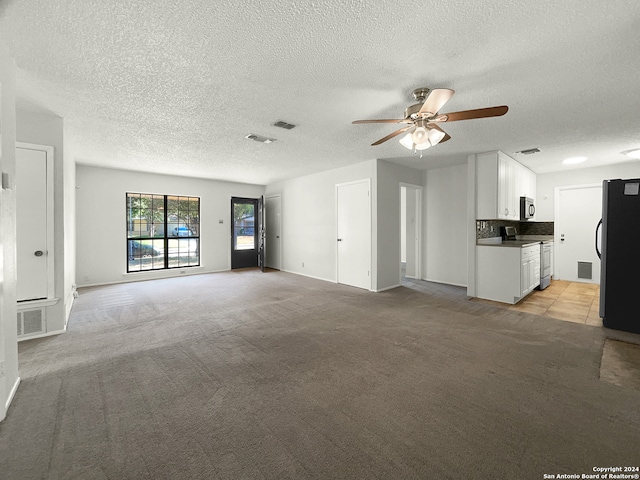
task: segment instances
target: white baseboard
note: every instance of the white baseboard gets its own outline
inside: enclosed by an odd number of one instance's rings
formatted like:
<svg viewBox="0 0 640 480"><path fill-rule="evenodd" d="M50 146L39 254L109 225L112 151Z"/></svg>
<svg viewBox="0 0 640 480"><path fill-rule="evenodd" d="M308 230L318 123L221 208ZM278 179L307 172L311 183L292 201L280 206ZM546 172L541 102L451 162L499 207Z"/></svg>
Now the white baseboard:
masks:
<svg viewBox="0 0 640 480"><path fill-rule="evenodd" d="M54 331L41 333L33 335L31 335L26 337L22 336L18 338L18 342L35 339L40 338L57 335L61 334L66 333L67 327L67 326L65 321L65 326L63 329Z"/></svg>
<svg viewBox="0 0 640 480"><path fill-rule="evenodd" d="M390 286L375 290L372 290L376 293L377 293L393 289L397 288L401 286L401 284L398 284Z"/></svg>
<svg viewBox="0 0 640 480"><path fill-rule="evenodd" d="M298 272L297 271L293 271L281 269L280 271L284 272L298 275L318 280L325 281L333 283L337 283L337 281L330 279L319 277Z"/></svg>
<svg viewBox="0 0 640 480"><path fill-rule="evenodd" d="M5 412L8 411L10 405L16 393L21 380L21 379L22 378L18 377L11 390L6 402L5 407Z"/></svg>
<svg viewBox="0 0 640 480"><path fill-rule="evenodd" d="M448 282L440 280L427 278L423 278L422 280L431 282L461 287L463 287L467 288L469 286L465 284L464 284Z"/></svg>
<svg viewBox="0 0 640 480"><path fill-rule="evenodd" d="M179 268L176 273L161 275L156 274L152 276L147 274L151 272L132 272L123 274L123 280L84 284L78 284L77 288L94 287L112 285L135 282L173 278L189 276L194 275L198 275L218 273L229 272L231 269L226 269L210 271L198 271L190 270L197 267L189 267L184 274L179 273Z"/></svg>

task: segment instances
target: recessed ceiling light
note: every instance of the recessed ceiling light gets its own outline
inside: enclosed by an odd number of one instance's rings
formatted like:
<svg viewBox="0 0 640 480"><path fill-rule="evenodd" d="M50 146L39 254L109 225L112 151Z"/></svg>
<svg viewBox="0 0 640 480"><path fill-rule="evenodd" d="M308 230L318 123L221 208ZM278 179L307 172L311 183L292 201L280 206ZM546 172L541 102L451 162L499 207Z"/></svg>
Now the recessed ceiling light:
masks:
<svg viewBox="0 0 640 480"><path fill-rule="evenodd" d="M577 164L585 162L587 159L587 157L582 157L584 156L580 157L574 157L568 158L564 160L563 161L564 164Z"/></svg>
<svg viewBox="0 0 640 480"><path fill-rule="evenodd" d="M632 158L640 158L640 149L634 149L630 150L624 151L622 153Z"/></svg>

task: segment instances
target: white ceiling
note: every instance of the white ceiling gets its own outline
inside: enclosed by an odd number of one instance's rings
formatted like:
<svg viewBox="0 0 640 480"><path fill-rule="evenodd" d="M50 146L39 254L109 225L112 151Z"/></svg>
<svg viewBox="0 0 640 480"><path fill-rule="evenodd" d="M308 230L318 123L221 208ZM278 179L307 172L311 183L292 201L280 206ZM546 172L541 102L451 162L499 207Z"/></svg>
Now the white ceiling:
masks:
<svg viewBox="0 0 640 480"><path fill-rule="evenodd" d="M63 116L78 163L262 184L378 158L422 169L466 162L467 154L500 149L539 173L569 168L559 163L566 157L584 155L589 160L577 168L628 161L620 152L640 145L640 2L579 0L506 0L471 2L467 0L393 1L294 0L287 2L208 0L4 0L0 5L0 39L9 47L18 67L19 107ZM398 128L395 124L351 125L352 120L372 118L401 118L405 108L413 102L411 91L419 86L452 88L457 92L441 112L505 105L511 108L504 117L442 124L453 139L426 151L421 160L393 139L375 148L369 144ZM244 139L249 132L278 139L270 145ZM538 146L542 153L524 157L514 152ZM291 131L271 125L280 119L298 126Z"/></svg>

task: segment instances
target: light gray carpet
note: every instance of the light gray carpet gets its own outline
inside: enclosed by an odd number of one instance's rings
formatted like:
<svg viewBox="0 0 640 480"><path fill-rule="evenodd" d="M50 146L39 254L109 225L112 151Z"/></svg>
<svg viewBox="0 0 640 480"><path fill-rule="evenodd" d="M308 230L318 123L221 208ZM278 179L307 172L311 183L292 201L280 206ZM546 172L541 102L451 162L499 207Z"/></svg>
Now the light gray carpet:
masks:
<svg viewBox="0 0 640 480"><path fill-rule="evenodd" d="M280 272L242 271L83 289L73 309L68 334L20 343L22 383L0 431L0 477L4 479L188 479L541 479L544 473L591 473L594 466L637 465L640 436L640 392L598 380L602 347L607 336L640 344L639 336L540 317L467 300L464 289L415 281L397 289L377 294Z"/></svg>

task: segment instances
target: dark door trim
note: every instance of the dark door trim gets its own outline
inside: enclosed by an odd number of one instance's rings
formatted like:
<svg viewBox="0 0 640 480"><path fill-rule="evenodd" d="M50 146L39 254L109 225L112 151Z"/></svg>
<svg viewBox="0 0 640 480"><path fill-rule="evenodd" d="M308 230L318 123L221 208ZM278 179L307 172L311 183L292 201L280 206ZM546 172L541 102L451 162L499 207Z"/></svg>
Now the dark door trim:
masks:
<svg viewBox="0 0 640 480"><path fill-rule="evenodd" d="M231 197L231 268L233 269L259 266L258 260L259 234L258 216L259 204L258 199L241 197ZM250 225L248 221L246 225L236 225L236 217L234 214L236 205L253 205L253 221ZM237 240L241 235L245 241L250 235L253 239L253 248L237 248ZM244 220L248 220L247 216Z"/></svg>

